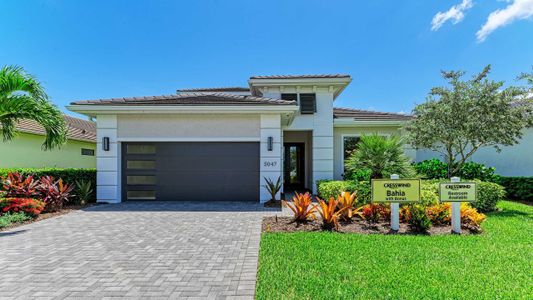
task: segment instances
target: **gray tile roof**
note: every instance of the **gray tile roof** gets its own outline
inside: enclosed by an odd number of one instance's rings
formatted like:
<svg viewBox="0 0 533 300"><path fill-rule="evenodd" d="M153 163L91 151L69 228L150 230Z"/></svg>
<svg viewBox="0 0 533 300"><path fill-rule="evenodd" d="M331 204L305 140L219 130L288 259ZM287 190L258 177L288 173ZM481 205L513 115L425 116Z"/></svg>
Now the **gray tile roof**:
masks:
<svg viewBox="0 0 533 300"><path fill-rule="evenodd" d="M141 97L121 98L117 98L93 100L76 101L71 103L73 105L125 105L138 106L161 105L207 106L212 105L296 105L296 101L291 101L269 98L221 93L184 93L186 94L181 94L157 96Z"/></svg>
<svg viewBox="0 0 533 300"><path fill-rule="evenodd" d="M346 74L308 74L306 75L277 75L257 76L253 76L249 78L251 79L294 79L321 78L350 78L350 75Z"/></svg>
<svg viewBox="0 0 533 300"><path fill-rule="evenodd" d="M67 138L71 140L75 140L92 142L96 142L96 125L94 122L73 117L65 115L64 116L67 127ZM33 120L23 119L18 122L16 126L17 130L21 132L40 135L45 135L46 133L43 127Z"/></svg>
<svg viewBox="0 0 533 300"><path fill-rule="evenodd" d="M403 114L393 113L380 112L364 110L347 108L333 108L334 118L352 118L357 121L402 121L411 120L412 116Z"/></svg>
<svg viewBox="0 0 533 300"><path fill-rule="evenodd" d="M181 92L248 92L251 90L247 87L214 87L210 88L197 88L179 89L176 91Z"/></svg>

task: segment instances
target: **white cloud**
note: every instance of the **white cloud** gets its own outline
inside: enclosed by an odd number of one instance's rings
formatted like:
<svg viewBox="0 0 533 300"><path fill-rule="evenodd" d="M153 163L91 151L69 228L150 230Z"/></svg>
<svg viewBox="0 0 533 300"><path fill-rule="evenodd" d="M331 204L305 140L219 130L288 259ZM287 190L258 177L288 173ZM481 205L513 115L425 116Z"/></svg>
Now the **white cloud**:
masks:
<svg viewBox="0 0 533 300"><path fill-rule="evenodd" d="M470 9L473 5L472 0L463 0L461 3L453 6L447 11L443 12L439 12L433 17L431 30L435 31L439 29L443 24L449 20L454 24L461 22L464 18L466 10Z"/></svg>
<svg viewBox="0 0 533 300"><path fill-rule="evenodd" d="M478 42L482 42L494 31L499 28L509 24L517 20L525 19L529 18L533 16L533 0L515 0L503 9L492 12L488 17L486 22L476 34Z"/></svg>

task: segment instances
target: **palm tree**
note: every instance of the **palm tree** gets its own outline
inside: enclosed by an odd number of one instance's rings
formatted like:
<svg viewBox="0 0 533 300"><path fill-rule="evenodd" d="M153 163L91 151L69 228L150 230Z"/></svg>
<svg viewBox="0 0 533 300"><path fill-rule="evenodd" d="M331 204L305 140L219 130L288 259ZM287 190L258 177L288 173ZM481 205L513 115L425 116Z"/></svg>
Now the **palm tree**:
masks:
<svg viewBox="0 0 533 300"><path fill-rule="evenodd" d="M371 135L362 135L356 148L346 162L346 169L350 172L354 172L358 170L369 170L371 179L383 178L394 174L398 174L404 178L413 176L415 174L414 170L410 164L410 159L404 153L403 146L404 140L397 136L385 137L375 134Z"/></svg>
<svg viewBox="0 0 533 300"><path fill-rule="evenodd" d="M58 108L50 102L39 81L34 77L24 71L23 68L16 66L4 66L0 71L0 130L3 136L3 140L6 141L13 139L17 133L16 126L17 122L22 119L27 119L34 120L43 127L46 133L45 141L42 146L44 150L48 150L58 147L66 142L66 125L62 114Z"/></svg>

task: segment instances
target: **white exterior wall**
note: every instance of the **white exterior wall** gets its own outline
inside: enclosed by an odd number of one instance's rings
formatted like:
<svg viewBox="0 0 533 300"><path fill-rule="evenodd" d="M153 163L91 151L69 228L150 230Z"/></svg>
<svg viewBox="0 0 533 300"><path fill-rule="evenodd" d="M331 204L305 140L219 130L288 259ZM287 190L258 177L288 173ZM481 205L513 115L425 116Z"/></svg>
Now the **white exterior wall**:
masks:
<svg viewBox="0 0 533 300"><path fill-rule="evenodd" d="M317 112L314 114L301 114L297 113L291 125L282 128L282 130L291 131L312 131L312 188L313 193L316 193L316 181L322 179L333 179L333 157L334 153L333 146L333 91L328 87L316 87L304 86L302 87L283 87L282 91L279 87L269 87L263 94L264 97L275 98L280 99L282 93L316 93L316 98Z"/></svg>
<svg viewBox="0 0 533 300"><path fill-rule="evenodd" d="M496 169L496 173L503 176L533 176L533 128L524 129L524 134L519 144L508 147L502 147L502 150L499 154L494 148L490 147L481 148L474 154L470 160L477 163L481 163ZM420 161L433 158L443 159L439 153L428 150L417 150L416 161Z"/></svg>
<svg viewBox="0 0 533 300"><path fill-rule="evenodd" d="M97 202L117 203L121 201L120 192L120 145L117 141L117 115L97 115L97 145L96 149L97 171ZM102 137L109 137L110 143L110 147L109 151L104 151L102 147Z"/></svg>
<svg viewBox="0 0 533 300"><path fill-rule="evenodd" d="M259 182L260 186L260 202L267 202L271 197L267 190L263 187L266 183L264 178L269 178L275 182L280 176L282 179L282 142L283 140L281 128L281 118L279 114L262 114L260 117L260 129L261 133L260 144L260 178ZM273 137L273 151L268 151L268 137ZM278 194L277 199L281 196Z"/></svg>

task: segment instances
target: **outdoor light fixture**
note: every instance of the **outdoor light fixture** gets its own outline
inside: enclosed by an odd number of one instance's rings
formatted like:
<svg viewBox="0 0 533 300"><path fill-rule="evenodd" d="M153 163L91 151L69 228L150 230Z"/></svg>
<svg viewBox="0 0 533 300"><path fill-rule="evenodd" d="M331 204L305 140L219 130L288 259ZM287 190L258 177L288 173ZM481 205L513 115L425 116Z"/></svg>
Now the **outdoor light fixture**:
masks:
<svg viewBox="0 0 533 300"><path fill-rule="evenodd" d="M102 140L102 146L104 151L109 151L110 147L109 141L109 137L103 137Z"/></svg>
<svg viewBox="0 0 533 300"><path fill-rule="evenodd" d="M269 136L267 140L267 147L268 151L273 151L273 137L271 136Z"/></svg>

